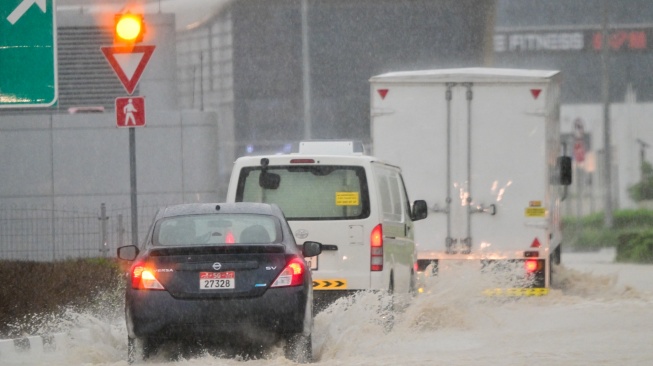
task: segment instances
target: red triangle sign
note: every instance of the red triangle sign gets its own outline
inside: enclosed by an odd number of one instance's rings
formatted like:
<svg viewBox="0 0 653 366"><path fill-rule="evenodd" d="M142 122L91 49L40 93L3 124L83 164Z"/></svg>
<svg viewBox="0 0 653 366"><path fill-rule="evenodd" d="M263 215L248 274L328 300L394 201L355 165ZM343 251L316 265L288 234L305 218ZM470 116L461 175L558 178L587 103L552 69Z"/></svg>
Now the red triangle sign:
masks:
<svg viewBox="0 0 653 366"><path fill-rule="evenodd" d="M131 95L136 87L145 68L150 59L155 47L154 45L137 45L135 46L117 46L101 47L102 52L129 95Z"/></svg>
<svg viewBox="0 0 653 366"><path fill-rule="evenodd" d="M377 90L382 99L386 99L385 98L389 90L387 89L379 89Z"/></svg>
<svg viewBox="0 0 653 366"><path fill-rule="evenodd" d="M538 99L539 96L542 90L540 89L531 89L530 91L534 99Z"/></svg>
<svg viewBox="0 0 653 366"><path fill-rule="evenodd" d="M541 245L539 241L536 236L536 238L533 241L531 245L531 248L539 248Z"/></svg>

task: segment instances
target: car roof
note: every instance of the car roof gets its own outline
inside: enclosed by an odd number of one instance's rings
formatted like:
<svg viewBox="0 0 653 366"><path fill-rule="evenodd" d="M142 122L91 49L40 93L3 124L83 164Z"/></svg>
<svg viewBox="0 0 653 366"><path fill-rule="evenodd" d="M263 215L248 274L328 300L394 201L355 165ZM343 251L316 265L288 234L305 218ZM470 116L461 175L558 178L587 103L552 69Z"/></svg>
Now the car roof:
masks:
<svg viewBox="0 0 653 366"><path fill-rule="evenodd" d="M161 209L157 215L160 218L176 216L199 214L230 213L247 214L257 214L270 215L279 217L283 216L279 207L273 204L241 202L235 203L195 203L172 205Z"/></svg>

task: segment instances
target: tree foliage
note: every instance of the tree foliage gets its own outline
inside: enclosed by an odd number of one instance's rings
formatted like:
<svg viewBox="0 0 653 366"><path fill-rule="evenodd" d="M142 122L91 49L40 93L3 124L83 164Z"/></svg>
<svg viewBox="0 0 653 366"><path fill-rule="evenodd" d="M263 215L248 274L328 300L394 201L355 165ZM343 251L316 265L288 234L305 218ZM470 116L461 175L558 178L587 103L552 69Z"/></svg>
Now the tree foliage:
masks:
<svg viewBox="0 0 653 366"><path fill-rule="evenodd" d="M642 179L637 183L628 188L628 192L630 197L633 201L638 202L646 200L653 200L653 167L650 162L644 161L641 166Z"/></svg>

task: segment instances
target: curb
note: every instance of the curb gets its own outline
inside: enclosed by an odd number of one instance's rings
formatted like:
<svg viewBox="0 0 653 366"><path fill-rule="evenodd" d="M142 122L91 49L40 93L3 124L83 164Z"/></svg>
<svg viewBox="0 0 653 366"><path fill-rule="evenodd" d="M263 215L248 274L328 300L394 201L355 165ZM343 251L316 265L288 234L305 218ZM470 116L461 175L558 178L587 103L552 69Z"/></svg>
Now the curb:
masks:
<svg viewBox="0 0 653 366"><path fill-rule="evenodd" d="M88 339L92 337L89 329L82 329L64 333L59 333L37 336L32 336L21 338L0 340L0 357L11 355L21 354L29 352L32 353L42 353L60 351L66 349L70 339Z"/></svg>

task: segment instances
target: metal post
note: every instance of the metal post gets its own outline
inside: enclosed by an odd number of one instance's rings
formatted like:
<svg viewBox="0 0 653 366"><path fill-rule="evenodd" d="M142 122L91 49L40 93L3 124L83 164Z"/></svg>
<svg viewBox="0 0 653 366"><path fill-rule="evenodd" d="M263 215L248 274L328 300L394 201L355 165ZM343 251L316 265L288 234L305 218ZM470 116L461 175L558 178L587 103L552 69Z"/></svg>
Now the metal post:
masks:
<svg viewBox="0 0 653 366"><path fill-rule="evenodd" d="M467 226L466 237L464 240L464 245L465 247L462 252L464 254L469 254L471 251L472 243L471 232L472 234L471 221L472 208L471 206L473 202L472 191L472 150L473 146L472 141L472 100L473 98L472 83L463 83L462 85L466 87L467 113L467 186L467 197L466 201L467 207Z"/></svg>
<svg viewBox="0 0 653 366"><path fill-rule="evenodd" d="M309 35L308 28L308 7L307 0L301 0L301 24L302 46L303 93L304 111L304 139L309 140L312 135L311 104L311 92L310 69L309 47L308 36Z"/></svg>
<svg viewBox="0 0 653 366"><path fill-rule="evenodd" d="M446 191L445 212L447 216L446 220L447 224L447 229L445 242L447 254L453 250L453 244L454 244L451 232L452 232L451 207L452 200L451 196L452 180L452 161L451 163L452 155L452 138L451 134L452 122L451 106L452 102L453 92L452 90L456 83L446 83L446 91L445 96L446 102L447 138L447 154Z"/></svg>
<svg viewBox="0 0 653 366"><path fill-rule="evenodd" d="M576 214L577 218L581 218L583 215L583 208L582 210L583 202L583 192L582 187L584 182L583 171L581 167L581 163L576 162L576 171L577 191L577 210ZM582 220L578 220L579 223Z"/></svg>
<svg viewBox="0 0 653 366"><path fill-rule="evenodd" d="M101 203L100 214L99 218L101 227L101 236L99 252L105 257L106 257L109 250L107 240L108 235L107 234L107 222L108 218L106 215L106 207L105 203Z"/></svg>
<svg viewBox="0 0 653 366"><path fill-rule="evenodd" d="M117 226L118 240L117 242L119 246L121 246L125 245L124 240L124 234L125 232L123 220L123 214L118 214L117 219Z"/></svg>
<svg viewBox="0 0 653 366"><path fill-rule="evenodd" d="M200 51L200 76L199 80L200 84L200 111L204 111L204 96L203 91L204 93L203 86L203 53L204 52Z"/></svg>
<svg viewBox="0 0 653 366"><path fill-rule="evenodd" d="M640 139L636 139L636 141L640 146L640 156L639 160L640 172L640 189L641 199L644 200L645 184L645 180L646 178L645 173L644 164L646 160L644 155L646 154L645 149L649 147L649 144L644 141Z"/></svg>
<svg viewBox="0 0 653 366"><path fill-rule="evenodd" d="M610 106L610 96L609 89L610 89L608 69L609 46L608 37L609 39L608 24L608 0L602 0L602 11L603 15L602 24L602 43L601 54L602 76L602 101L603 107L604 141L603 139L605 153L604 157L605 165L604 169L605 183L605 204L604 227L609 228L613 227L612 183L611 153Z"/></svg>
<svg viewBox="0 0 653 366"><path fill-rule="evenodd" d="M131 226L132 230L131 241L132 245L138 245L138 221L137 198L136 164L135 137L135 127L129 127L129 141L130 163L130 187L131 209Z"/></svg>

